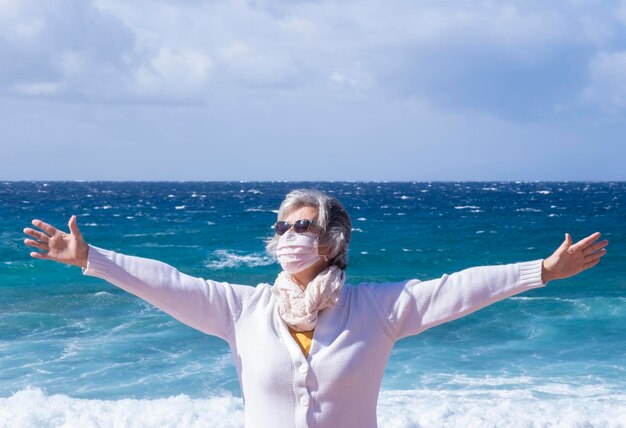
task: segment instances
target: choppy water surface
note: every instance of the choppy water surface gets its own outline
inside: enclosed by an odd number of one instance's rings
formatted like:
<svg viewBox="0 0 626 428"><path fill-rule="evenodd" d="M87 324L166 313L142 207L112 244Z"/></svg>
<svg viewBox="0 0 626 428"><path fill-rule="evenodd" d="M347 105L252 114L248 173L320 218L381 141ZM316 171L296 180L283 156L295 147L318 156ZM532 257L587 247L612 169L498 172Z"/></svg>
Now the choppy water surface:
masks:
<svg viewBox="0 0 626 428"><path fill-rule="evenodd" d="M0 426L116 425L179 426L181 420L188 426L241 426L243 420L239 386L226 344L183 325L149 305L100 280L82 276L79 269L30 259L21 230L37 217L64 228L70 215L75 213L85 237L91 244L128 254L159 259L195 276L253 285L274 280L279 268L264 252L264 241L269 235L281 200L292 187L317 187L340 198L354 221L347 282L429 279L471 266L514 262L546 257L562 242L566 230L577 240L599 229L610 240L609 253L593 270L501 302L464 318L398 342L388 365L378 408L381 427L499 425L514 426L626 426L626 208L626 183L517 183L513 182L447 183L282 183L0 182Z"/></svg>

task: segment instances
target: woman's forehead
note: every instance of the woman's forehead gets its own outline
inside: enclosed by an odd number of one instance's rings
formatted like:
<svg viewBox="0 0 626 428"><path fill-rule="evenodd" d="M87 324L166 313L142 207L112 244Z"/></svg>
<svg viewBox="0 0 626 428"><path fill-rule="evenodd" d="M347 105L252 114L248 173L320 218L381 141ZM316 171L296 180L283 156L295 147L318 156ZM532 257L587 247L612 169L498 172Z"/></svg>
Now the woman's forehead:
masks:
<svg viewBox="0 0 626 428"><path fill-rule="evenodd" d="M302 219L307 219L312 220L316 218L318 214L317 208L309 206L304 206L292 211L284 217L284 221L291 222L296 221Z"/></svg>

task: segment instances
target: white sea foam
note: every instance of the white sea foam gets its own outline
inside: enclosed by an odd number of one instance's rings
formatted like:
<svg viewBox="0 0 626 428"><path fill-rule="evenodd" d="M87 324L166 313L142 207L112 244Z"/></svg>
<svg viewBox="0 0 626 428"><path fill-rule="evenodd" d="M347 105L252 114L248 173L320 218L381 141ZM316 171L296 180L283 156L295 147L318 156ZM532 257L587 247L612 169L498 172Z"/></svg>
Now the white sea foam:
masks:
<svg viewBox="0 0 626 428"><path fill-rule="evenodd" d="M626 423L626 394L600 394L584 392L570 395L551 397L525 388L493 391L478 388L470 390L390 390L381 392L377 409L379 426L389 428L449 426L462 427L492 427L497 426L518 427L624 427ZM228 395L197 399L182 395L159 399L92 400L71 398L65 395L48 395L39 389L25 389L5 398L0 398L0 428L21 427L25 428L54 427L221 427L226 428L243 426L243 404L240 398Z"/></svg>
<svg viewBox="0 0 626 428"><path fill-rule="evenodd" d="M407 427L451 426L462 427L587 427L623 427L626 420L626 395L613 395L569 396L554 398L540 398L530 390L523 389L501 390L494 393L482 389L457 391L435 390L407 391L383 391L379 400L378 413L379 426L394 428Z"/></svg>
<svg viewBox="0 0 626 428"><path fill-rule="evenodd" d="M480 209L480 207L479 206L467 205L465 206L456 206L453 208L458 209L471 209L475 210L476 209Z"/></svg>
<svg viewBox="0 0 626 428"><path fill-rule="evenodd" d="M272 210L266 209L259 207L255 208L249 208L245 209L245 212L261 212L274 213L278 213L278 210Z"/></svg>
<svg viewBox="0 0 626 428"><path fill-rule="evenodd" d="M257 253L247 254L240 254L231 250L219 249L214 252L214 257L206 261L205 266L210 269L217 270L215 269L234 268L245 266L248 267L267 266L275 262L268 256Z"/></svg>
<svg viewBox="0 0 626 428"><path fill-rule="evenodd" d="M128 399L118 400L93 400L77 399L62 395L47 395L39 389L25 389L7 398L0 398L0 428L19 427L25 428L56 427L192 427L243 427L243 405L241 399L227 396L204 399L193 399L183 395L163 399L147 400Z"/></svg>
<svg viewBox="0 0 626 428"><path fill-rule="evenodd" d="M105 291L101 291L94 293L93 296L98 297L109 297L113 296L113 294Z"/></svg>

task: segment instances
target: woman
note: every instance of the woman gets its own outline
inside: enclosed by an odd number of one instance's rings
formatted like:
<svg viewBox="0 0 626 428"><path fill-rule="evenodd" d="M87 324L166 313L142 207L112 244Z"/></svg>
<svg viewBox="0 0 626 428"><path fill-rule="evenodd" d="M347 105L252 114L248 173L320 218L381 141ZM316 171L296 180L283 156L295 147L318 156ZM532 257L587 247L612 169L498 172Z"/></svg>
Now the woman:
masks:
<svg viewBox="0 0 626 428"><path fill-rule="evenodd" d="M429 281L409 280L395 283L344 285L351 226L348 214L336 199L315 190L295 190L288 194L280 207L274 235L267 243L267 251L276 256L283 270L272 285L263 284L253 287L205 280L188 276L161 262L119 254L86 244L78 228L75 215L69 221L69 235L37 219L32 223L41 230L24 229L30 237L25 243L44 252L31 252L32 257L81 266L84 274L100 277L146 300L183 322L203 332L223 338L230 346L238 374L245 405L245 422L247 427L375 427L377 398L385 366L395 341L457 318L512 295L544 285L549 281L572 276L595 265L606 252L607 241L598 241L600 234L595 233L573 245L569 233L559 248L546 259L499 266L476 267Z"/></svg>

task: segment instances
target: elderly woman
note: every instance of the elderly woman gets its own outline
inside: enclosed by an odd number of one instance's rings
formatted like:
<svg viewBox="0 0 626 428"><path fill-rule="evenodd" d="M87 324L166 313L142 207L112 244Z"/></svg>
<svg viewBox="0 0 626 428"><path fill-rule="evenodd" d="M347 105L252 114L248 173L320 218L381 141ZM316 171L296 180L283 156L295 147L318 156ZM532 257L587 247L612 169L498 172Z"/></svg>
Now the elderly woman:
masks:
<svg viewBox="0 0 626 428"><path fill-rule="evenodd" d="M267 250L278 259L283 270L272 285L262 284L254 287L194 278L158 261L123 255L86 244L72 215L69 223L69 235L39 220L32 221L41 231L28 228L23 231L31 237L24 242L44 252L31 252L32 257L81 266L84 274L99 277L151 303L186 324L207 334L218 336L228 342L236 367L245 404L245 422L247 427L375 427L377 399L385 366L396 341L467 314L497 301L533 288L545 286L548 281L572 276L595 265L606 252L607 241L598 241L600 234L595 233L573 245L569 233L559 248L546 259L499 266L475 267L428 281L410 280L395 283L348 286L344 281L352 225L349 216L338 200L315 190L295 190L288 194L280 207L274 235L267 243Z"/></svg>

